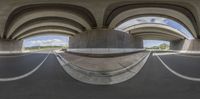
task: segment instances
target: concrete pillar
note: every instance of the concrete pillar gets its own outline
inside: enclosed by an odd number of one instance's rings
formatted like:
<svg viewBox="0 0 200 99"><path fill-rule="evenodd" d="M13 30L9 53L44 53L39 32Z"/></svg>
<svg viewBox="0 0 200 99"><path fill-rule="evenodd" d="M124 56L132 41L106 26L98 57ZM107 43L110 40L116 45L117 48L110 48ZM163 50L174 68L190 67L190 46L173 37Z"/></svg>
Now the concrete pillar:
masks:
<svg viewBox="0 0 200 99"><path fill-rule="evenodd" d="M69 42L69 48L143 48L143 42L141 38L135 38L131 35L124 32L114 30L102 29L92 29L94 30L84 32L79 34L72 37L70 37Z"/></svg>
<svg viewBox="0 0 200 99"><path fill-rule="evenodd" d="M171 41L170 44L170 49L174 50L178 50L193 51L200 51L200 39L196 39L192 40L181 40Z"/></svg>
<svg viewBox="0 0 200 99"><path fill-rule="evenodd" d="M23 40L0 40L0 51L21 51L22 49L23 44Z"/></svg>
<svg viewBox="0 0 200 99"><path fill-rule="evenodd" d="M122 53L114 54L112 52L116 53L117 51L120 52L119 50L125 49L130 50L132 50L127 48L143 48L143 42L142 38L137 38L133 37L133 35L123 32L115 30L103 29L92 29L94 30L86 31L84 32L69 38L69 48L73 48L77 51L75 55L76 55L76 59L81 60L81 61L74 63L74 59L70 59L70 53L67 60L63 59L60 57L58 57L62 59L59 61L64 61L63 63L67 62L64 67L66 67L66 72L72 76L74 78L80 81L91 84L103 85L119 83L127 80L134 76L141 68L144 64L148 58L149 55L145 52L138 51L138 53L136 54L132 54L130 55L131 57L126 58L126 54ZM93 58L88 58L84 56L84 55L88 56L89 55L93 55ZM87 55L82 53L81 54L81 50L87 52ZM118 57L114 57L120 55L121 58L117 61ZM130 63L126 61L130 59ZM116 65L114 62L115 60L117 63ZM115 56L111 58L110 56ZM109 58L107 59L105 61L105 58ZM77 49L80 49L78 52ZM99 49L97 48L101 48L101 50ZM102 67L103 63L104 67ZM123 54L125 55L124 58ZM107 53L110 52L112 53ZM98 57L100 56L101 58Z"/></svg>

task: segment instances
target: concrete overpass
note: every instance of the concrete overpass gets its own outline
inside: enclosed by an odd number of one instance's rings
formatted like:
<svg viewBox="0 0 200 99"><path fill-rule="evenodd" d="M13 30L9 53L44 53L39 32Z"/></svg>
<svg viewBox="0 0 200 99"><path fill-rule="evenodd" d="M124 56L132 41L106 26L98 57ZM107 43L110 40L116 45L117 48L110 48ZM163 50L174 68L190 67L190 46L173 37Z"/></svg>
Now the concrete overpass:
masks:
<svg viewBox="0 0 200 99"><path fill-rule="evenodd" d="M28 37L39 35L49 34L49 33L69 35L70 37L69 44L69 48L79 49L88 48L89 50L92 48L98 48L103 49L101 53L107 53L107 48L111 52L117 49L119 53L124 49L132 48L133 52L135 52L135 48L143 48L143 39L156 39L167 40L171 42L171 49L178 50L188 50L195 51L200 50L199 37L200 28L199 7L198 5L199 1L191 0L193 1L181 0L172 1L164 0L151 1L147 0L134 0L130 1L126 0L88 0L84 1L74 0L35 0L34 1L28 0L22 0L18 1L10 0L1 0L0 5L0 51L21 51L23 40ZM137 73L141 69L140 65L144 64L147 59L148 54L146 53L143 55L132 54L130 59L137 61L133 63L124 59L125 62L121 62L122 65L115 65L113 68L111 64L114 60L110 61L103 67L98 65L95 67L90 66L89 63L93 63L86 60L89 58L81 58L83 66L74 66L70 64L75 70L67 68L67 72L73 77L81 81L96 84L112 84L121 82L129 79L136 74L128 72L126 70L135 72L134 63L140 67L136 69ZM188 40L186 36L181 32L171 27L161 24L138 24L127 28L122 31L116 30L116 27L125 22L131 19L141 17L143 16L157 16L171 19L181 24L192 34L195 39L193 40ZM105 61L99 59L95 61L100 63ZM95 53L95 58L100 54ZM102 68L107 72L102 73ZM70 55L73 59L76 56ZM74 63L80 65L78 61ZM102 50L96 50L95 52L97 52ZM139 60L144 59L143 62ZM124 67L123 70L120 66ZM139 56L142 59L138 59ZM91 68L85 68L89 66Z"/></svg>
<svg viewBox="0 0 200 99"><path fill-rule="evenodd" d="M142 48L142 41L143 37L151 39L151 38L147 37L146 32L151 30L146 28L146 31L133 30L131 31L136 31L139 33L132 35L126 33L114 30L118 26L124 22L130 19L148 15L155 16L160 16L172 19L180 23L188 29L190 33L194 36L195 40L184 40L185 37L180 35L178 31L171 30L170 28L161 29L156 28L150 32L153 33L158 32L163 34L157 34L152 38L164 39L169 39L172 43L181 47L170 47L173 49L183 50L182 49L185 44L180 42L192 42L189 44L198 43L199 41L200 22L199 15L199 1L193 0L192 1L182 0L171 1L167 0L157 0L153 2L148 0L134 0L130 1L118 0L106 0L106 5L104 0L90 0L84 1L56 0L58 1L50 0L49 1L41 0L30 1L24 0L17 1L9 0L1 0L0 9L0 21L1 25L0 28L1 50L21 50L22 40L25 38L36 35L49 34L47 33L65 34L70 36L70 47L73 48ZM199 47L192 47L184 50L199 50ZM17 45L12 47L12 44ZM6 46L10 44L10 47ZM160 27L165 27L163 26L157 26Z"/></svg>
<svg viewBox="0 0 200 99"><path fill-rule="evenodd" d="M20 0L0 0L0 52L21 51L23 39L33 36L51 34L60 34L70 36L69 49L65 52L60 53L51 51L47 54L46 52L28 53L4 54L0 53L0 98L5 99L11 99L15 98L26 99L53 99L58 98L62 99L66 98L80 98L87 99L93 97L97 99L122 99L120 98L131 99L135 98L142 99L179 99L198 98L200 85L199 70L199 54L178 54L173 52L162 54L153 54L143 49L143 39L157 39L170 41L172 50L200 51L200 1L196 0L107 0ZM191 40L184 34L178 30L163 24L148 23L138 24L125 28L123 31L116 30L116 28L128 20L145 16L153 16L162 17L174 20L182 25L192 34L195 39ZM96 85L109 85L111 86L94 86ZM84 83L95 84L95 85L89 85ZM85 83L77 82L80 81Z"/></svg>
<svg viewBox="0 0 200 99"><path fill-rule="evenodd" d="M146 24L140 24L134 25L123 30L127 32L128 32L134 36L138 37L139 36L144 38L144 40L146 36L149 39L159 39L168 40L170 41L182 39L183 41L183 39L187 39L187 38L184 34L177 30L173 28L166 25L158 24L151 24L153 23L149 24L148 23ZM155 36L159 36L160 37L155 37Z"/></svg>

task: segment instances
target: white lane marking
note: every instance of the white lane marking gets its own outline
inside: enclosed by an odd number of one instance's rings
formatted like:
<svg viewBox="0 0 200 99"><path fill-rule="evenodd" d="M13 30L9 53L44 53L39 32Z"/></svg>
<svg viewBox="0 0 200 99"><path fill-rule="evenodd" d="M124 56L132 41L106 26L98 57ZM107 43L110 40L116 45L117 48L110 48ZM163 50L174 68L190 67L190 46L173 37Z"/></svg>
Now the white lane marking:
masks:
<svg viewBox="0 0 200 99"><path fill-rule="evenodd" d="M190 55L177 54L175 54L173 55L180 56L193 58L200 58L200 56Z"/></svg>
<svg viewBox="0 0 200 99"><path fill-rule="evenodd" d="M7 57L22 57L22 56L27 56L32 54L44 53L43 50L39 51L28 52L28 53L16 53L16 54L23 54L23 55L5 55L5 53L2 54L2 53L0 53L0 58L7 58ZM13 54L13 53L6 53L6 54ZM15 54L15 53L14 53Z"/></svg>
<svg viewBox="0 0 200 99"><path fill-rule="evenodd" d="M161 56L156 55L156 56L159 60L165 67L165 68L175 75L179 77L187 80L200 82L200 78L192 77L186 76L175 71L168 66L160 57Z"/></svg>
<svg viewBox="0 0 200 99"><path fill-rule="evenodd" d="M200 58L200 56L188 55L184 55L179 53L171 52L169 53L153 53L153 56L160 55L158 56L165 55L173 55L186 57L195 58Z"/></svg>
<svg viewBox="0 0 200 99"><path fill-rule="evenodd" d="M36 52L32 53L27 53L25 54L19 53L23 55L0 55L0 58L4 58L13 57L19 57L26 56L34 54L38 54L40 52Z"/></svg>
<svg viewBox="0 0 200 99"><path fill-rule="evenodd" d="M172 52L168 52L166 53L153 53L153 56L160 55L172 55L177 53Z"/></svg>
<svg viewBox="0 0 200 99"><path fill-rule="evenodd" d="M0 78L0 82L12 81L22 79L29 76L30 75L37 71L47 59L51 52L51 50L41 63L37 65L34 69L29 72L19 76L15 77L4 78Z"/></svg>
<svg viewBox="0 0 200 99"><path fill-rule="evenodd" d="M29 54L17 55L9 55L11 56L7 55L0 55L0 59L1 58L14 57L18 57L27 56L35 53L27 53Z"/></svg>

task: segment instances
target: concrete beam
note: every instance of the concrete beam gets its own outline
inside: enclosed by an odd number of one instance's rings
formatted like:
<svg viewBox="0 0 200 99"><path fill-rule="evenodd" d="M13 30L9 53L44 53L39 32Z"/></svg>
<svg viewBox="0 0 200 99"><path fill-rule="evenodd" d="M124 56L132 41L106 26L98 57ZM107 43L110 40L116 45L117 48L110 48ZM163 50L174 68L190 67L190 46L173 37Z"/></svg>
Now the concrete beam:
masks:
<svg viewBox="0 0 200 99"><path fill-rule="evenodd" d="M169 41L180 40L180 38L174 37L176 36L162 34L153 32L154 33L150 32L146 32L148 33L143 33L133 34L134 37L139 37L146 40L148 39L151 40L164 40Z"/></svg>
<svg viewBox="0 0 200 99"><path fill-rule="evenodd" d="M178 30L166 25L154 23L153 24L151 23L147 23L143 24L140 24L134 25L123 30L125 31L129 31L129 33L134 34L142 34L146 33L148 36L148 33L155 33L155 35L157 34L164 35L173 36L175 38L179 39L183 39L187 38L187 36L181 32L179 31Z"/></svg>
<svg viewBox="0 0 200 99"><path fill-rule="evenodd" d="M64 18L52 17L44 17L44 18L32 20L31 21L26 23L21 26L16 30L11 34L13 35L7 35L12 39L26 32L28 32L28 31L33 29L36 28L47 26L57 26L69 28L77 32L82 32L84 31L84 27L83 27L79 24L71 20L68 20Z"/></svg>
<svg viewBox="0 0 200 99"><path fill-rule="evenodd" d="M52 9L50 10L46 8L47 9L40 9L31 11L24 13L23 13L19 16L14 18L10 24L7 29L7 32L6 36L8 39L11 34L12 36L12 33L22 25L29 21L40 18L45 17L60 17L75 21L76 22L80 24L88 30L89 30L93 27L90 24L83 15L81 16L79 12L78 14L73 12L73 11L64 10L60 9Z"/></svg>
<svg viewBox="0 0 200 99"><path fill-rule="evenodd" d="M160 9L158 8L163 8L175 11L181 13L188 18L192 22L195 29L198 34L199 32L199 22L200 24L199 17L200 13L199 8L199 4L200 4L198 0L163 0L150 1L148 0L140 0L140 2L137 1L139 0L87 0L87 2L74 0L28 0L30 1L25 0L21 0L16 2L12 0L1 0L0 7L0 24L1 24L0 28L1 38L5 38L7 32L12 20L13 19L19 15L24 14L22 13L32 11L33 9L40 8L38 9L45 8L49 9L56 8L62 8L65 10L63 11L72 12L76 12L77 17L78 16L84 16L81 18L83 18L94 28L108 27L108 26L115 16L131 9L144 8L154 7ZM182 19L175 17L180 15L172 13L170 14L163 12L166 17L168 17L176 19L180 22L185 24L185 22L182 22ZM150 14L157 15L162 15L162 13L157 13L157 11L153 10L150 11L153 12L151 11L155 12ZM145 13L141 14L136 14L136 16L144 15ZM17 14L15 13L21 13L19 14L15 15ZM121 21L122 22L126 20ZM130 13L133 14L135 13Z"/></svg>
<svg viewBox="0 0 200 99"><path fill-rule="evenodd" d="M51 32L56 33L57 32L59 34L58 32L62 32L62 34L65 33L67 35L75 35L76 33L76 31L70 29L65 27L53 26L43 26L45 27L41 27L35 28L33 29L23 33L24 34L19 35L14 38L15 39L19 40L27 37L31 35L36 35L44 32L47 33L49 32L50 34Z"/></svg>
<svg viewBox="0 0 200 99"><path fill-rule="evenodd" d="M145 7L141 8L138 8L132 9L125 11L122 12L115 16L112 20L109 25L109 28L114 28L121 24L122 23L130 19L131 18L138 17L140 14L140 18L143 14L143 16L150 15L155 15L153 16L157 15L159 16L168 17L166 16L173 18L171 19L179 20L182 24L183 22L183 25L187 27L190 32L191 30L191 34L192 33L194 37L197 37L197 34L191 21L187 16L182 13L179 12L171 9L155 7Z"/></svg>

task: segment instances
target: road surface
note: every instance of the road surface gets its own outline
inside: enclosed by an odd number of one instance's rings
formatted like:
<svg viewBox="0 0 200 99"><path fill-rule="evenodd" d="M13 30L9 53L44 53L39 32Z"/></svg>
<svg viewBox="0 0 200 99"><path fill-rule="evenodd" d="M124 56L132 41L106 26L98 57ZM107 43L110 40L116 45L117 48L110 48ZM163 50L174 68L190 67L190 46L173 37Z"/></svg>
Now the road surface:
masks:
<svg viewBox="0 0 200 99"><path fill-rule="evenodd" d="M187 80L179 77L175 75L165 68L156 56L151 55L142 69L136 76L129 80L125 82L119 84L103 86L91 85L82 83L70 77L63 69L60 65L56 58L54 54L51 53L38 70L32 74L24 78L17 80L0 82L0 99L200 99L200 82ZM47 54L32 54L24 56L16 57L10 57L0 56L0 78L12 77L21 75L33 69L44 59ZM159 57L171 68L180 73L189 76L200 77L200 57L189 57L173 55L163 55Z"/></svg>

